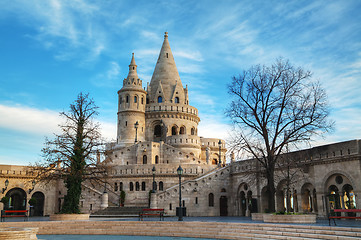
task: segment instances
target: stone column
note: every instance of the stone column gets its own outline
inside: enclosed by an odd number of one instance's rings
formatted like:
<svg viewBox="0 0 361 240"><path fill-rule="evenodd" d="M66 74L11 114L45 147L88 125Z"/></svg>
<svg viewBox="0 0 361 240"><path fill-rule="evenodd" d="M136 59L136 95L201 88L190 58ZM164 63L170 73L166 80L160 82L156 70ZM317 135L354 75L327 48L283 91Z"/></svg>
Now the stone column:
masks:
<svg viewBox="0 0 361 240"><path fill-rule="evenodd" d="M100 208L103 209L107 208L108 206L108 193L106 192L104 192L101 198L101 203Z"/></svg>
<svg viewBox="0 0 361 240"><path fill-rule="evenodd" d="M150 208L157 208L157 204L156 193L151 193L150 198Z"/></svg>

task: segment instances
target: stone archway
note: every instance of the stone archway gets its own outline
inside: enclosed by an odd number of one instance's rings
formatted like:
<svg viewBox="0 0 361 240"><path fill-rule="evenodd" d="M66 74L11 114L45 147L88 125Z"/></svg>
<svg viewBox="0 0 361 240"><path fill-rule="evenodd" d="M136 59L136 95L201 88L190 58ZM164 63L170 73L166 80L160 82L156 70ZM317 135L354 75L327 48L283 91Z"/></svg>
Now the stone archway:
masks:
<svg viewBox="0 0 361 240"><path fill-rule="evenodd" d="M32 198L36 199L36 204L34 204L33 209L31 215L32 216L43 216L44 214L44 205L45 197L43 193L38 191L39 192L35 192L32 196Z"/></svg>
<svg viewBox="0 0 361 240"><path fill-rule="evenodd" d="M317 204L316 190L312 184L310 183L306 183L302 186L301 191L301 207L304 212L317 212L318 209Z"/></svg>
<svg viewBox="0 0 361 240"><path fill-rule="evenodd" d="M19 188L13 188L7 192L6 196L9 197L9 203L6 207L5 205L4 208L6 210L25 210L26 208L26 204L27 200L26 193L23 189Z"/></svg>
<svg viewBox="0 0 361 240"><path fill-rule="evenodd" d="M334 173L333 175L329 176L325 183L325 191L327 195L328 199L328 209L345 209L356 208L356 196L354 193L354 189L353 182L350 178L345 175L341 173Z"/></svg>

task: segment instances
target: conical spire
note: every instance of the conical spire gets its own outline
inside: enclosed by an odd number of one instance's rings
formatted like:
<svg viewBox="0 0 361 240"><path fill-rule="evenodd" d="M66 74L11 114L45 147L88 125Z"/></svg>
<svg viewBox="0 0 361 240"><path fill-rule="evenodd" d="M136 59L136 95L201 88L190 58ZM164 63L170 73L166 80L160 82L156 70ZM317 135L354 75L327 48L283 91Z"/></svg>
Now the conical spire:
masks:
<svg viewBox="0 0 361 240"><path fill-rule="evenodd" d="M142 81L138 78L137 71L137 66L135 62L134 53L132 53L132 58L129 67L129 71L128 75L126 79L124 79L123 83L123 87L136 86L142 88Z"/></svg>
<svg viewBox="0 0 361 240"><path fill-rule="evenodd" d="M172 97L175 86L179 84L182 89L182 84L173 56L169 43L168 38L168 33L165 31L164 40L158 59L150 84L150 88L151 90L150 95L150 99L156 99L158 94L157 89L159 85L162 85L164 98L165 101L170 101Z"/></svg>

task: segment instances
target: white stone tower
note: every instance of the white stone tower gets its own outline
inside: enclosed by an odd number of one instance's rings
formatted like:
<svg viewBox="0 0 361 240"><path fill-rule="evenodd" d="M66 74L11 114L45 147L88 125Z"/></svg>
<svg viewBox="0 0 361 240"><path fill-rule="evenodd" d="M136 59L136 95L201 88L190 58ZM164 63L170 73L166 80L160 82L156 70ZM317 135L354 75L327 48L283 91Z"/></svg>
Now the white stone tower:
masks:
<svg viewBox="0 0 361 240"><path fill-rule="evenodd" d="M127 145L134 144L136 140L139 141L144 141L145 137L145 115L146 95L146 91L142 87L142 80L139 79L137 73L137 66L134 58L134 54L133 52L131 62L129 66L129 72L127 77L123 81L123 86L118 92L118 103L117 144L122 145ZM134 127L137 122L137 128Z"/></svg>
<svg viewBox="0 0 361 240"><path fill-rule="evenodd" d="M197 133L198 124L200 120L198 116L198 109L189 105L188 94L188 89L183 87L173 56L168 39L167 31L164 36L164 40L152 77L151 81L147 89L146 124L146 140L151 141L158 142L162 141L183 151L189 153L197 158L200 158L201 148L201 141Z"/></svg>

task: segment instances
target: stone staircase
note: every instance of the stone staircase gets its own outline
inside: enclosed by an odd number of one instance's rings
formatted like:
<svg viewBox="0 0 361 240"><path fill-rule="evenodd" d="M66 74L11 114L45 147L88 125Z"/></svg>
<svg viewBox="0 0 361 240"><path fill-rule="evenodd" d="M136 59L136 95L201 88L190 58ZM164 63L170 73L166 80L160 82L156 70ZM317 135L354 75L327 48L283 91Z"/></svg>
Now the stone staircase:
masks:
<svg viewBox="0 0 361 240"><path fill-rule="evenodd" d="M148 208L148 206L140 207L123 207L113 206L109 206L108 208L101 210L99 210L91 214L91 217L130 217L139 216L139 211L140 213L142 209L147 208Z"/></svg>
<svg viewBox="0 0 361 240"><path fill-rule="evenodd" d="M255 223L243 223L211 222L183 221L185 222L171 221L152 221L147 220L143 221L63 221L60 223L56 221L22 222L6 222L0 223L0 227L39 227L38 236L41 240L41 234L71 234L94 235L119 235L142 236L158 236L181 237L224 239L292 239L290 240L307 239L355 240L361 238L361 228L343 227L331 227L312 225L269 224Z"/></svg>

